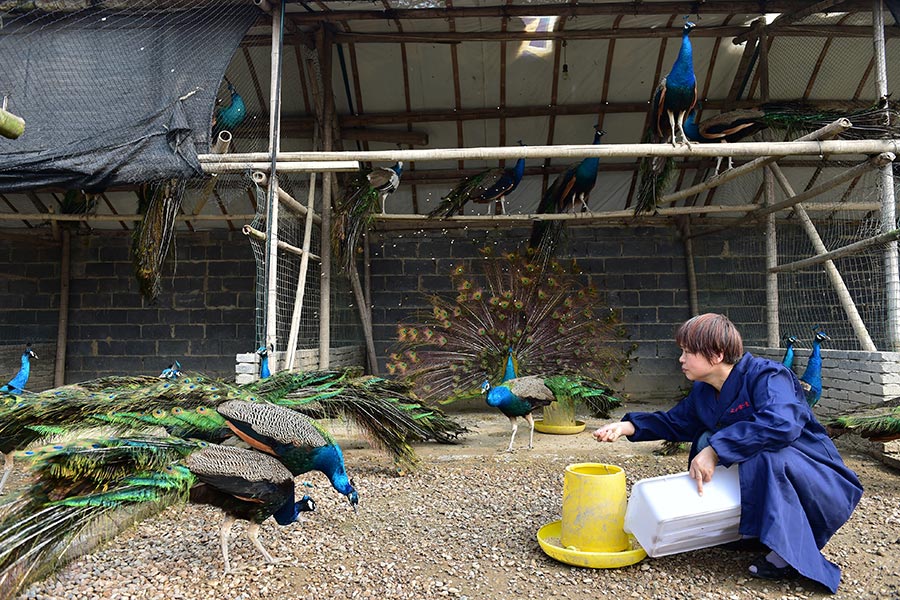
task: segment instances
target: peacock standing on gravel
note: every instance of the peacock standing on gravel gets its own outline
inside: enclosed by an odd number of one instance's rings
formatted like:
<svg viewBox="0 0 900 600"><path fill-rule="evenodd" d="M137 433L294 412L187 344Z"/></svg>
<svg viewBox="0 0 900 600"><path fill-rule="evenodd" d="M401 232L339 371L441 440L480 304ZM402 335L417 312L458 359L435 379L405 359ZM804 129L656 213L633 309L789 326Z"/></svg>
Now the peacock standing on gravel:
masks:
<svg viewBox="0 0 900 600"><path fill-rule="evenodd" d="M175 438L131 435L119 437L87 438L58 443L22 453L31 461L31 483L12 501L4 506L0 527L0 598L11 598L22 585L46 574L70 557L67 551L70 546L78 549L98 538L105 539L115 536L122 520L133 522L159 512L171 505L186 501L218 507L226 514L219 533L225 573L232 571L228 546L230 533L236 518L250 521L247 536L268 562L276 562L258 540L259 525L271 516L282 526L298 521L300 513L312 510L316 507L309 495L296 500L293 475L279 460L254 450Z"/></svg>
<svg viewBox="0 0 900 600"><path fill-rule="evenodd" d="M403 162L399 161L391 167L381 167L359 171L346 187L345 198L338 203L332 238L336 255L340 258L343 270L349 273L363 234L372 222L373 215L379 207L384 215L386 198L399 188L403 170Z"/></svg>
<svg viewBox="0 0 900 600"><path fill-rule="evenodd" d="M518 425L517 418L522 417L530 425L530 433L528 449L532 449L533 445L534 422L532 413L537 407L548 406L554 401L581 400L595 408L602 407L602 416L609 417L609 410L620 405L620 401L611 394L611 390L603 386L585 379L566 376L543 377L539 376L525 376L505 380L497 386L492 386L488 380L483 381L481 389L489 406L496 407L509 418L512 429L511 439L507 451L512 452Z"/></svg>
<svg viewBox="0 0 900 600"><path fill-rule="evenodd" d="M448 216L457 215L468 201L484 204L495 202L500 210L495 210L495 214L505 214L504 198L514 191L522 180L524 173L525 158L519 158L512 168L484 170L461 181L445 196L437 207L429 213L428 217ZM519 144L523 145L520 139Z"/></svg>
<svg viewBox="0 0 900 600"><path fill-rule="evenodd" d="M569 166L566 170L559 174L543 195L537 211L540 214L562 213L573 212L579 203L583 211L587 211L589 196L596 184L600 157L588 157L577 163ZM548 256L552 255L562 230L562 221L538 221L533 224L529 245L533 249L541 248L542 253ZM598 145L606 132L600 129L598 125L594 125L593 145Z"/></svg>
<svg viewBox="0 0 900 600"><path fill-rule="evenodd" d="M821 346L822 342L831 339L818 327L814 328L815 335L810 356L803 374L800 378L800 383L806 394L806 400L810 408L814 407L821 398L822 390L822 365Z"/></svg>
<svg viewBox="0 0 900 600"><path fill-rule="evenodd" d="M399 324L397 344L392 349L387 367L390 373L409 382L417 396L429 401L444 402L479 397L478 383L486 379L499 382L510 359L514 361L515 375L565 375L590 379L609 387L606 382L616 382L627 372L633 345L626 344L626 335L614 311L603 306L598 290L579 281L577 263L565 268L558 260L537 265L532 252L522 250L494 258L492 247L482 248L483 259L475 263L484 269L482 275L469 274L463 264L453 268L450 277L457 294L454 299L436 295L429 299L431 309L415 315L416 322Z"/></svg>
<svg viewBox="0 0 900 600"><path fill-rule="evenodd" d="M32 348L32 344L28 342L21 356L20 363L20 369L12 379L6 384L0 387L0 392L17 393L21 393L25 391L25 387L30 376L31 364L31 359L37 359L38 357Z"/></svg>
<svg viewBox="0 0 900 600"><path fill-rule="evenodd" d="M874 442L885 442L900 439L900 396L889 400L830 417L823 423L829 435L834 438L849 432L860 436Z"/></svg>

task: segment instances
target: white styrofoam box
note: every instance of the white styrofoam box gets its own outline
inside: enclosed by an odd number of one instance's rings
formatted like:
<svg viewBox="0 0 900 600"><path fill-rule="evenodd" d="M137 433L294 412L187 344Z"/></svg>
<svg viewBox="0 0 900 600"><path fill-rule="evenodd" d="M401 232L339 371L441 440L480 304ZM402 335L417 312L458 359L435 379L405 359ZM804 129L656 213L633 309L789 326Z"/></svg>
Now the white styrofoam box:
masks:
<svg viewBox="0 0 900 600"><path fill-rule="evenodd" d="M644 479L634 484L628 501L623 529L634 536L650 557L658 557L717 545L740 539L739 528L741 508L740 484L737 464L727 469L718 465L710 481L703 484L703 496L698 495L697 484L687 472Z"/></svg>

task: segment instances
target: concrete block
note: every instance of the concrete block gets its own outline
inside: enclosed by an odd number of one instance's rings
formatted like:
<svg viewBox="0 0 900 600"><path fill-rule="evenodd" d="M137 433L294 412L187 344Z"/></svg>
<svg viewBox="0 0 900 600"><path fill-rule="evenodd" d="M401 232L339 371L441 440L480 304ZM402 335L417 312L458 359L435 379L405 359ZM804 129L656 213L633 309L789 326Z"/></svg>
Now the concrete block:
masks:
<svg viewBox="0 0 900 600"><path fill-rule="evenodd" d="M240 353L236 355L236 362L241 363L251 363L258 364L260 361L260 357L257 353L253 352L254 353Z"/></svg>
<svg viewBox="0 0 900 600"><path fill-rule="evenodd" d="M235 366L235 374L244 374L253 375L254 377L258 375L259 371L258 365L249 363L237 363Z"/></svg>
<svg viewBox="0 0 900 600"><path fill-rule="evenodd" d="M235 377L235 383L239 385L248 384L254 382L259 378L255 375L241 374L236 374Z"/></svg>

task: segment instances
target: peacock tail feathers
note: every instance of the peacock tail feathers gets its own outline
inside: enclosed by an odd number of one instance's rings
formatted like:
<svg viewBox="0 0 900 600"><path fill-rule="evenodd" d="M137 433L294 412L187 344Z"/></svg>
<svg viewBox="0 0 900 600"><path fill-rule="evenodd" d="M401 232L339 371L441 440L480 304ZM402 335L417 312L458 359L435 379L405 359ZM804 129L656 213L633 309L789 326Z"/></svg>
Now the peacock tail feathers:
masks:
<svg viewBox="0 0 900 600"><path fill-rule="evenodd" d="M511 252L497 259L488 248L483 250L483 276L475 278L461 266L453 268L450 276L458 295L452 299L437 295L430 298L431 310L417 315L418 323L399 325L397 343L388 366L389 371L408 380L418 396L427 400L451 401L480 394L478 384L486 378L495 381L501 380L511 348L521 374L535 373L576 374L606 381L616 381L626 372L631 349L622 346L625 334L613 311L603 308L596 289L582 284L576 276L579 272L576 263L565 267L557 261L549 261L543 266L533 261L530 252Z"/></svg>
<svg viewBox="0 0 900 600"><path fill-rule="evenodd" d="M443 197L437 207L428 214L429 218L451 216L455 213L459 212L466 202L472 197L486 190L482 183L486 181L493 181L502 171L502 169L487 169L462 180L449 192Z"/></svg>
<svg viewBox="0 0 900 600"><path fill-rule="evenodd" d="M890 400L829 418L823 423L831 436L836 437L849 431L875 442L883 442L900 439L900 396Z"/></svg>
<svg viewBox="0 0 900 600"><path fill-rule="evenodd" d="M614 396L611 388L602 382L583 377L577 377L562 375L557 375L545 378L544 383L553 393L557 401L565 401L580 402L589 407L596 417L609 418L611 409L621 407L621 400Z"/></svg>
<svg viewBox="0 0 900 600"><path fill-rule="evenodd" d="M162 267L174 238L175 226L175 219L180 209L186 181L182 179L170 179L141 186L138 211L144 217L134 229L131 250L132 259L141 293L148 301L155 302L161 290Z"/></svg>
<svg viewBox="0 0 900 600"><path fill-rule="evenodd" d="M370 184L368 177L370 170L362 169L356 173L345 187L345 197L337 203L333 228L332 241L333 251L345 273L350 271L350 266L355 260L364 233L372 223L374 214L380 210L379 204L382 194Z"/></svg>

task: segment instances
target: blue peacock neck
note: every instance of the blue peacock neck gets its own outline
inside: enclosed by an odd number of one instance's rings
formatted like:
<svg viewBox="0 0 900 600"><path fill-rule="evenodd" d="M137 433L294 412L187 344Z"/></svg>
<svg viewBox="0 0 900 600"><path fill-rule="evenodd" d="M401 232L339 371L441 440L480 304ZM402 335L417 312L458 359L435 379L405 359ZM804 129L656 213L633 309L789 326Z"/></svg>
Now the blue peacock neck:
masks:
<svg viewBox="0 0 900 600"><path fill-rule="evenodd" d="M692 86L695 82L695 76L693 71L692 58L692 45L689 38L690 29L686 28L682 36L682 41L679 53L667 80L667 85L686 86Z"/></svg>
<svg viewBox="0 0 900 600"><path fill-rule="evenodd" d="M312 462L315 470L319 470L327 476L335 490L344 495L350 494L353 490L345 469L344 459L340 447L335 444L331 444L318 448L314 453Z"/></svg>

